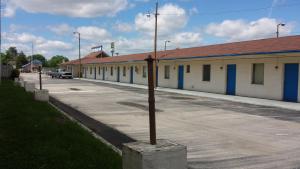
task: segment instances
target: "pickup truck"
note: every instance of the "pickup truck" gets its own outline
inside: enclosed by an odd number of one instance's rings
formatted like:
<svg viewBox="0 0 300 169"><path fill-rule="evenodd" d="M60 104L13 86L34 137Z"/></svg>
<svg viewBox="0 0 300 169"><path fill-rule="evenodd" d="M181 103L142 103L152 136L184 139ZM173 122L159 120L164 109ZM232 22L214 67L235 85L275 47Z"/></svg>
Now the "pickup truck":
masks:
<svg viewBox="0 0 300 169"><path fill-rule="evenodd" d="M53 78L69 78L69 79L73 78L72 73L66 71L62 69L58 69L55 71L48 74Z"/></svg>

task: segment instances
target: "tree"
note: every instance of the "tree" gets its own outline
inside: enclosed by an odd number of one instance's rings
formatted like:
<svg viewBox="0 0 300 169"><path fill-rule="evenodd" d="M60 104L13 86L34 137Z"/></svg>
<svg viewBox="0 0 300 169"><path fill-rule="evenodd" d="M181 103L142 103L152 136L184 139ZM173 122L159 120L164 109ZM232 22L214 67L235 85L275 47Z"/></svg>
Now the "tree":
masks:
<svg viewBox="0 0 300 169"><path fill-rule="evenodd" d="M15 60L17 56L17 51L16 47L9 47L8 51L7 49L6 52L1 54L2 63L5 64L7 64L11 61L15 61Z"/></svg>
<svg viewBox="0 0 300 169"><path fill-rule="evenodd" d="M49 67L58 67L58 65L64 62L66 62L70 60L66 57L61 55L55 55L57 56L53 56L48 62Z"/></svg>
<svg viewBox="0 0 300 169"><path fill-rule="evenodd" d="M3 64L7 64L6 54L5 53L1 53L0 55L1 63Z"/></svg>
<svg viewBox="0 0 300 169"><path fill-rule="evenodd" d="M11 60L15 60L18 54L17 48L15 47L9 47L9 48L6 52L7 57L11 59Z"/></svg>
<svg viewBox="0 0 300 169"><path fill-rule="evenodd" d="M24 65L28 63L28 61L25 54L21 51L18 55L16 59L16 67L19 68L20 68Z"/></svg>
<svg viewBox="0 0 300 169"><path fill-rule="evenodd" d="M47 60L43 55L40 54L36 54L32 56L32 60L38 60L42 62L42 66L45 67L48 65ZM30 62L31 60L31 56L28 56L27 58Z"/></svg>

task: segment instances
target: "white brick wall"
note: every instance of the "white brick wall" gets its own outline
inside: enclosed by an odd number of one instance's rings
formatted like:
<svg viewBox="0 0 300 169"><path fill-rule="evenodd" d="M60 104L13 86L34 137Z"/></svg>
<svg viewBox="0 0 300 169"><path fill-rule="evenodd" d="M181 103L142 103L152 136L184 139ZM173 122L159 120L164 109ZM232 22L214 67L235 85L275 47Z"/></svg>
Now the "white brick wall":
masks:
<svg viewBox="0 0 300 169"><path fill-rule="evenodd" d="M215 58L184 60L161 60L158 65L159 69L158 85L162 87L177 88L178 84L178 65L184 65L184 89L207 92L226 94L227 66L229 64L236 64L236 95L271 99L282 100L283 96L284 68L284 63L300 63L300 56L294 56L288 57L286 54L284 57L278 56L258 56ZM133 80L135 84L147 84L148 78L143 78L143 66L147 66L146 62L140 61L142 62L135 62L108 64L88 65L84 65L84 67L88 67L87 74L87 78L94 79L94 69L95 65L97 68L97 79L102 79L103 67L107 67L107 71L105 73L105 80L113 81L117 81L117 67L120 66L120 82L126 83L130 83L130 68L132 65L134 69L133 73L134 77ZM264 63L264 84L262 85L252 84L252 63ZM203 64L211 64L211 78L209 82L203 81ZM170 65L170 79L164 79L164 69L165 65ZM190 73L186 73L186 69L187 65L190 65ZM123 67L126 66L126 76L123 76ZM98 67L101 66L101 75L98 74ZM298 94L300 102L300 84L299 86ZM110 72L112 66L113 68L113 77ZM92 74L90 74L90 67L93 68Z"/></svg>

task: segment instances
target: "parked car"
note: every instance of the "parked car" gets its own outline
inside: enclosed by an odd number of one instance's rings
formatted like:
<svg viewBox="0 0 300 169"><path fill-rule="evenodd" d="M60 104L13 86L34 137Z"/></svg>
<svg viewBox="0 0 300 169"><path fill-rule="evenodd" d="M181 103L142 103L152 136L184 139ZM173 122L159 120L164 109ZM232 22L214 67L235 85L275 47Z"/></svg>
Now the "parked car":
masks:
<svg viewBox="0 0 300 169"><path fill-rule="evenodd" d="M58 69L55 71L48 74L53 78L69 78L69 79L73 78L72 73L66 71L62 69Z"/></svg>

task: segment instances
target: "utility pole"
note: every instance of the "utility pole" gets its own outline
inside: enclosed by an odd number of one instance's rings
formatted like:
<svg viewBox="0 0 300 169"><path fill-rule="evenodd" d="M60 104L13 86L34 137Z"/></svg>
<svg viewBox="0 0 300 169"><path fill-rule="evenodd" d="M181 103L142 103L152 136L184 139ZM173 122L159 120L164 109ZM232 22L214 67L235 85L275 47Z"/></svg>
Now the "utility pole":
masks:
<svg viewBox="0 0 300 169"><path fill-rule="evenodd" d="M154 65L154 71L155 73L153 74L154 78L154 81L153 81L155 88L157 85L157 76L156 78L157 70L157 60L158 62L157 55L157 28L158 30L157 26L158 28L157 24L158 14L159 16L158 11L158 0L157 0L156 4L155 15L155 27L154 42L154 60L155 64ZM147 15L148 18L152 17L151 16L150 11Z"/></svg>
<svg viewBox="0 0 300 169"><path fill-rule="evenodd" d="M81 64L81 34L78 32L73 32L73 34L78 34L78 41L79 39L78 48L79 48L78 50L79 54L78 52L79 58L79 77L80 79L82 75Z"/></svg>
<svg viewBox="0 0 300 169"><path fill-rule="evenodd" d="M155 18L155 29L154 44L154 58L155 60L154 69L153 78L154 76L153 82L155 87L157 87L157 82L156 84L157 80L156 72L157 70L157 28L158 30L157 26L158 28L157 24L158 14L159 16L158 11L158 0L156 3Z"/></svg>

